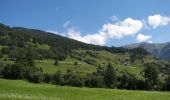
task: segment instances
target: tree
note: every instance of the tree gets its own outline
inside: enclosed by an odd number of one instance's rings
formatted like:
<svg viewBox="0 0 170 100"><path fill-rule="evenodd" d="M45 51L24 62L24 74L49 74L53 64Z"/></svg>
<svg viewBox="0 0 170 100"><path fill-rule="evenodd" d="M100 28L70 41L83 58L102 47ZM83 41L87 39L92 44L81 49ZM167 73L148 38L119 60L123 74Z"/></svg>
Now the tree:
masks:
<svg viewBox="0 0 170 100"><path fill-rule="evenodd" d="M17 53L17 55L15 63L12 65L5 66L2 72L3 78L14 79L27 79L31 82L39 83L42 79L41 80L42 76L42 72L40 68L38 68L35 66L33 54L31 48L25 49L27 48L18 48Z"/></svg>
<svg viewBox="0 0 170 100"><path fill-rule="evenodd" d="M12 75L11 74L11 65L8 65L4 66L4 67L1 72L2 77L6 79L11 79Z"/></svg>
<svg viewBox="0 0 170 100"><path fill-rule="evenodd" d="M125 89L132 89L133 90L137 88L137 78L135 77L136 76L127 72L124 72L120 78L119 79L119 84L118 88Z"/></svg>
<svg viewBox="0 0 170 100"><path fill-rule="evenodd" d="M0 63L0 79L2 76L2 72L5 66L5 64L1 62Z"/></svg>
<svg viewBox="0 0 170 100"><path fill-rule="evenodd" d="M145 89L150 90L156 89L158 86L158 82L159 82L158 78L159 72L158 67L153 63L148 64L150 63L146 64L146 66L144 70L145 85Z"/></svg>
<svg viewBox="0 0 170 100"><path fill-rule="evenodd" d="M55 61L54 65L58 66L59 62L58 63L58 59L55 59Z"/></svg>
<svg viewBox="0 0 170 100"><path fill-rule="evenodd" d="M145 88L145 81L140 79L137 79L136 82L136 87L137 85L136 89L139 90L144 90Z"/></svg>
<svg viewBox="0 0 170 100"><path fill-rule="evenodd" d="M16 62L14 63L18 63L23 64L23 65L29 67L27 66L31 67L35 67L35 61L34 63L35 58L34 60L34 54L32 50L31 49L31 48L26 49L28 48L21 48L17 50L18 54L16 58Z"/></svg>
<svg viewBox="0 0 170 100"><path fill-rule="evenodd" d="M26 57L27 65L33 67L35 66L34 57L33 50L32 52L31 48L29 48L26 54Z"/></svg>
<svg viewBox="0 0 170 100"><path fill-rule="evenodd" d="M24 79L26 76L25 71L26 73L26 71L25 67L21 64L17 63L18 64L10 65L6 65L2 71L2 74L3 78L10 79Z"/></svg>
<svg viewBox="0 0 170 100"><path fill-rule="evenodd" d="M164 90L170 91L170 75L167 75L169 76L165 79Z"/></svg>
<svg viewBox="0 0 170 100"><path fill-rule="evenodd" d="M52 79L51 75L46 73L43 75L43 82L48 83L50 83Z"/></svg>
<svg viewBox="0 0 170 100"><path fill-rule="evenodd" d="M75 73L69 70L70 71L66 71L68 72L64 75L64 81L66 85L75 86L81 87L84 86L84 78L77 73Z"/></svg>
<svg viewBox="0 0 170 100"><path fill-rule="evenodd" d="M96 71L97 75L99 75L103 76L104 74L104 69L105 68L101 67L100 63L97 68L97 73Z"/></svg>
<svg viewBox="0 0 170 100"><path fill-rule="evenodd" d="M103 76L90 74L87 74L87 75L85 79L85 86L90 87L99 87L97 88L105 87L104 80Z"/></svg>
<svg viewBox="0 0 170 100"><path fill-rule="evenodd" d="M112 66L110 62L109 62L105 71L104 76L105 86L108 88L115 88L117 84L116 85L117 80L116 71Z"/></svg>
<svg viewBox="0 0 170 100"><path fill-rule="evenodd" d="M43 79L43 77L42 72L38 71L36 71L32 73L29 73L29 76L28 81L31 82L36 83L40 83Z"/></svg>
<svg viewBox="0 0 170 100"><path fill-rule="evenodd" d="M64 82L62 73L59 69L53 76L53 83L60 85L63 85Z"/></svg>
<svg viewBox="0 0 170 100"><path fill-rule="evenodd" d="M77 60L76 62L75 60L74 65L77 66L78 64Z"/></svg>

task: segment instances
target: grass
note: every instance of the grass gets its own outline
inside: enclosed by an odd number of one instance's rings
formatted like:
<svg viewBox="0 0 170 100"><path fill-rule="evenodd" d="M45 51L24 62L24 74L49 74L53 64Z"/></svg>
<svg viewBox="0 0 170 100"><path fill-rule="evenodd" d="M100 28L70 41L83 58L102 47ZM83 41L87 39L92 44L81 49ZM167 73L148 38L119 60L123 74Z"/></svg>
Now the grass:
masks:
<svg viewBox="0 0 170 100"><path fill-rule="evenodd" d="M1 51L4 46L2 45L0 45L0 49Z"/></svg>
<svg viewBox="0 0 170 100"><path fill-rule="evenodd" d="M59 61L59 65L55 66L57 65L54 65L54 60L49 60L51 59L47 60L36 60L36 64L37 66L42 68L45 73L53 73L57 71L57 70L61 70L64 74L68 69L75 71L73 72L78 72L84 74L93 72L97 69L95 67L80 61L76 60L77 59L72 59L68 57L67 59L63 61ZM74 63L75 61L78 62L78 65L75 66Z"/></svg>
<svg viewBox="0 0 170 100"><path fill-rule="evenodd" d="M45 44L39 45L41 44L36 44L38 49L49 50L50 48L50 46Z"/></svg>
<svg viewBox="0 0 170 100"><path fill-rule="evenodd" d="M168 92L157 92L141 91L123 90L111 89L91 88L80 88L76 87L60 86L53 85L47 84L37 84L29 83L25 81L21 80L10 80L0 79L0 100L170 100L170 93Z"/></svg>
<svg viewBox="0 0 170 100"><path fill-rule="evenodd" d="M124 71L128 71L130 73L134 74L138 77L141 78L141 74L139 73L143 70L142 63L140 61L136 60L136 63L132 64L131 64L129 59L130 57L131 56L127 53L123 54L117 53L111 53L107 51L91 51L94 55L95 53L95 57L91 56L86 53L87 50L75 50L76 54L74 55L83 59L94 59L96 63L95 65L98 66L99 64L103 67L106 67L109 61L110 62L114 65L112 66L116 68L120 71L118 72ZM127 63L127 65L124 64Z"/></svg>

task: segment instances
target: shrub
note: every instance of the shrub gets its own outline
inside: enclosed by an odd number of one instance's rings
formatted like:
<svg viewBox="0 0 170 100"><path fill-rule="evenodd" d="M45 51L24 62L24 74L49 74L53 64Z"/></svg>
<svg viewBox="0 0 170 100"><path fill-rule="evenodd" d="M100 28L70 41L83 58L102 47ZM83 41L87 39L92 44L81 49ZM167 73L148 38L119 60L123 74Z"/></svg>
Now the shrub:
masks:
<svg viewBox="0 0 170 100"><path fill-rule="evenodd" d="M52 80L52 76L49 74L45 73L43 76L43 82L48 83L50 83Z"/></svg>
<svg viewBox="0 0 170 100"><path fill-rule="evenodd" d="M2 71L2 74L3 78L10 79L22 79L26 77L25 74L26 70L25 67L21 64L16 64L12 65L6 65Z"/></svg>
<svg viewBox="0 0 170 100"><path fill-rule="evenodd" d="M54 84L63 85L64 82L62 73L59 69L53 76L53 79L52 80Z"/></svg>
<svg viewBox="0 0 170 100"><path fill-rule="evenodd" d="M58 63L58 59L55 59L55 61L54 65L58 66L59 62Z"/></svg>
<svg viewBox="0 0 170 100"><path fill-rule="evenodd" d="M76 62L75 60L74 65L77 66L78 64L77 60Z"/></svg>
<svg viewBox="0 0 170 100"><path fill-rule="evenodd" d="M32 73L31 74L30 72L28 80L29 82L38 83L42 82L43 77L42 76L42 72L38 71Z"/></svg>
<svg viewBox="0 0 170 100"><path fill-rule="evenodd" d="M97 88L105 87L104 83L103 76L91 75L87 75L85 79L85 86L90 87L99 87Z"/></svg>

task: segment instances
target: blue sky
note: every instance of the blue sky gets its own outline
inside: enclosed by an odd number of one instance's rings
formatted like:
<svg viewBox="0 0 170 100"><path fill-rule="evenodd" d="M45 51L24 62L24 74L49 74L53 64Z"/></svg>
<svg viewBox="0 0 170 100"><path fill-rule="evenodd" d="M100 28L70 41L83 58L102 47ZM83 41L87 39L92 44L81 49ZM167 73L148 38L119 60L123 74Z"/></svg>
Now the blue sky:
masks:
<svg viewBox="0 0 170 100"><path fill-rule="evenodd" d="M54 32L61 35L82 41L88 43L103 45L112 46L119 46L131 43L144 42L150 42L157 43L166 42L170 41L170 0L1 0L0 7L0 22L10 26L20 26L28 28L40 29L45 31Z"/></svg>

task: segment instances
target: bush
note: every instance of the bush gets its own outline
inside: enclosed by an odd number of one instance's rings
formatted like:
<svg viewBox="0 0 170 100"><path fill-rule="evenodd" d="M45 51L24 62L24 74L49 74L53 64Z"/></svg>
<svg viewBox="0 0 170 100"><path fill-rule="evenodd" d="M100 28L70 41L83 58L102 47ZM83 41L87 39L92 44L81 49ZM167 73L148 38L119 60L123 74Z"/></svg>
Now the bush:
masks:
<svg viewBox="0 0 170 100"><path fill-rule="evenodd" d="M5 66L4 64L0 62L0 79L2 76L2 72Z"/></svg>
<svg viewBox="0 0 170 100"><path fill-rule="evenodd" d="M136 79L135 75L131 74L127 72L125 74L124 72L120 78L119 76L119 83L118 88L125 89L135 90L137 87L137 77Z"/></svg>
<svg viewBox="0 0 170 100"><path fill-rule="evenodd" d="M137 85L136 89L139 90L144 90L145 88L145 81L143 80L138 80L140 79L136 80L136 87Z"/></svg>
<svg viewBox="0 0 170 100"><path fill-rule="evenodd" d="M159 81L158 77L159 73L159 70L156 64L152 63L148 63L147 65L146 63L146 66L144 70L145 85L145 89L148 90L152 90L157 89Z"/></svg>
<svg viewBox="0 0 170 100"><path fill-rule="evenodd" d="M55 59L55 61L54 65L58 66L59 62L58 63L58 59Z"/></svg>
<svg viewBox="0 0 170 100"><path fill-rule="evenodd" d="M24 66L20 64L15 64L13 65L6 65L2 71L2 74L3 78L10 79L24 79L26 76L25 71L26 73L26 70Z"/></svg>
<svg viewBox="0 0 170 100"><path fill-rule="evenodd" d="M67 84L71 86L76 86L80 87L84 86L84 79L80 76L77 74L70 74L70 75L67 81Z"/></svg>
<svg viewBox="0 0 170 100"><path fill-rule="evenodd" d="M59 54L58 56L58 60L63 61L67 58L67 55L65 54Z"/></svg>
<svg viewBox="0 0 170 100"><path fill-rule="evenodd" d="M76 62L75 60L74 65L77 66L78 64L77 60Z"/></svg>
<svg viewBox="0 0 170 100"><path fill-rule="evenodd" d="M64 82L62 73L59 69L53 76L53 79L52 80L54 84L63 85Z"/></svg>
<svg viewBox="0 0 170 100"><path fill-rule="evenodd" d="M52 80L52 76L46 73L46 74L43 75L43 82L48 83L50 83Z"/></svg>
<svg viewBox="0 0 170 100"><path fill-rule="evenodd" d="M32 73L31 74L30 72L28 80L29 82L38 83L42 82L43 77L42 72L38 71Z"/></svg>
<svg viewBox="0 0 170 100"><path fill-rule="evenodd" d="M113 88L117 87L117 79L116 70L112 67L111 63L108 63L107 67L104 73L104 78L105 84L107 88Z"/></svg>
<svg viewBox="0 0 170 100"><path fill-rule="evenodd" d="M104 83L103 76L91 75L87 75L85 81L85 86L90 87L99 87L97 88L105 87Z"/></svg>
<svg viewBox="0 0 170 100"><path fill-rule="evenodd" d="M84 78L79 75L79 74L71 72L73 71L68 70L66 74L64 76L64 80L65 84L72 86L76 86L80 87L84 86Z"/></svg>
<svg viewBox="0 0 170 100"><path fill-rule="evenodd" d="M167 75L169 76L165 79L164 90L170 91L170 75Z"/></svg>

